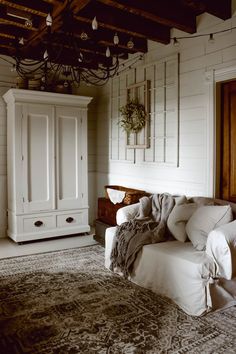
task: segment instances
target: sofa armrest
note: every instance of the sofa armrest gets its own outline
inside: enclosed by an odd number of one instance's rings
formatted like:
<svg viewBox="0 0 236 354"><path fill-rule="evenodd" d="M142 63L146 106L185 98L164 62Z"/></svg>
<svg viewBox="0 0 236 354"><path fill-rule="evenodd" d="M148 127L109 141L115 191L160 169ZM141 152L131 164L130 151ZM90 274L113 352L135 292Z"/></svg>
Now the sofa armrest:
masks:
<svg viewBox="0 0 236 354"><path fill-rule="evenodd" d="M222 277L227 279L231 279L236 276L236 220L229 223L221 226L218 228L210 232L207 238L206 249L206 253L213 258L217 268L216 272L216 276Z"/></svg>
<svg viewBox="0 0 236 354"><path fill-rule="evenodd" d="M128 221L132 219L138 215L140 203L138 202L139 203L132 204L125 207L119 209L116 214L116 220L118 225L120 225L123 223Z"/></svg>

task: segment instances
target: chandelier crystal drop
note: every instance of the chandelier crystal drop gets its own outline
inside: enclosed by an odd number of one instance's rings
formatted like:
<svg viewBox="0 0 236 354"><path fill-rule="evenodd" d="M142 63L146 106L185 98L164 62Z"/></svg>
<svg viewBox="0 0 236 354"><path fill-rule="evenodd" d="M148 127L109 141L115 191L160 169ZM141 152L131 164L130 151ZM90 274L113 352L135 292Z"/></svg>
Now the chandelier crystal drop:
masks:
<svg viewBox="0 0 236 354"><path fill-rule="evenodd" d="M88 40L88 34L87 33L83 31L80 36L80 38L84 41Z"/></svg>
<svg viewBox="0 0 236 354"><path fill-rule="evenodd" d="M127 43L127 46L129 49L133 49L134 47L134 43L131 37L130 39Z"/></svg>

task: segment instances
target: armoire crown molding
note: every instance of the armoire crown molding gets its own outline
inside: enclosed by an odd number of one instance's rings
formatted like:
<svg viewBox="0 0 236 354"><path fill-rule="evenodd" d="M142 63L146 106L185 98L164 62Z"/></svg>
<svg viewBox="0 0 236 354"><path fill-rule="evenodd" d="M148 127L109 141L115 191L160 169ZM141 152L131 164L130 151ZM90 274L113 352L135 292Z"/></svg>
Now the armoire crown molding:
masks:
<svg viewBox="0 0 236 354"><path fill-rule="evenodd" d="M82 108L87 108L87 105L92 101L92 97L83 96L66 94L55 93L49 92L39 91L16 89L11 89L3 96L7 101L11 101L12 103L17 102L28 103L32 102L37 103L47 103L60 105L67 106L74 105L78 105Z"/></svg>

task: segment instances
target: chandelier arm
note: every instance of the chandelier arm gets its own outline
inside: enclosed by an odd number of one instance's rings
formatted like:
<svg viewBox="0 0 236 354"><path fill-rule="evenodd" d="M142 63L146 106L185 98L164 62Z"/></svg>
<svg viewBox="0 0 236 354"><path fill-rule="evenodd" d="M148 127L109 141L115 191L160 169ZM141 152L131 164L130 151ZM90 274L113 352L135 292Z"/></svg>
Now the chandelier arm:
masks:
<svg viewBox="0 0 236 354"><path fill-rule="evenodd" d="M39 73L45 82L45 89L53 87L58 82L64 80L65 87L70 84L74 84L80 85L82 81L89 85L94 85L101 86L105 84L112 78L119 73L120 65L119 59L120 53L111 58L111 65L107 65L100 63L101 54L95 50L91 59L85 45L85 49L81 51L81 44L83 40L87 40L95 49L99 44L98 42L99 36L89 36L85 39L75 34L73 29L74 19L73 8L74 0L67 0L64 9L60 15L63 24L58 33L52 31L53 27L48 26L46 36L44 39L44 45L45 51L41 60L22 59L20 56L21 52L21 48L17 46L18 57L15 57L17 73L23 77L29 78L34 76ZM93 63L97 63L97 68L93 69ZM45 35L43 32L46 28L42 28L42 34ZM40 47L40 54L43 47ZM68 64L62 64L66 62Z"/></svg>

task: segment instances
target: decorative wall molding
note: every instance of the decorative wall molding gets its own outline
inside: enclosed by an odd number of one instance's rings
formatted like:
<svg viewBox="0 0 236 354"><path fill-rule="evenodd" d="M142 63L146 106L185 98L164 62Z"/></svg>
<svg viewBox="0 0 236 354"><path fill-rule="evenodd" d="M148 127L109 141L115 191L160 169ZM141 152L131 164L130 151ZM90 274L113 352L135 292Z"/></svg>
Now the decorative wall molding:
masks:
<svg viewBox="0 0 236 354"><path fill-rule="evenodd" d="M155 62L140 66L118 76L112 81L110 95L110 100L111 104L110 111L110 160L127 161L131 163L150 163L163 166L171 166L178 167L179 163L179 56L176 54L170 57L164 58ZM149 94L150 98L150 106L149 119L150 125L148 137L149 136L148 148L138 151L139 145L143 141L145 133L143 129L138 137L141 141L135 141L135 135L131 134L127 150L126 143L126 134L119 125L120 115L119 108L126 104L126 91L129 86L150 80Z"/></svg>

